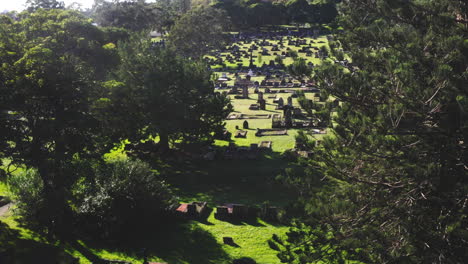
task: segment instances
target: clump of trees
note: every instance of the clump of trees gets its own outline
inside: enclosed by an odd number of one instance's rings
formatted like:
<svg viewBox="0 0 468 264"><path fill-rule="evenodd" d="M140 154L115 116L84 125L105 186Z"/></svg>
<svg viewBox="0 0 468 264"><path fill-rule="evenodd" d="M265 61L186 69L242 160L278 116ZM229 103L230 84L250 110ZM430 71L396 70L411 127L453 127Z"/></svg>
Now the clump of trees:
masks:
<svg viewBox="0 0 468 264"><path fill-rule="evenodd" d="M340 65L326 63L315 71L315 77L322 90L341 101L333 120L334 136L323 139L320 147L308 135L300 135L302 146L314 152L313 158L298 161L305 169L288 169L281 179L301 194L296 208L303 208L301 220L288 234L288 239L274 242L281 248L279 256L284 263L313 263L321 261L329 263L343 263L349 259L367 263L463 263L467 258L467 196L468 190L466 157L468 124L467 75L468 59L466 5L460 1L442 0L438 1L344 1L341 7L344 32L337 36L345 49L350 51L352 65L346 68Z"/></svg>
<svg viewBox="0 0 468 264"><path fill-rule="evenodd" d="M103 160L103 155L126 139L138 144L141 140L157 140L162 151L171 147L169 141L206 144L213 140L213 134L224 128L223 120L229 110L229 101L225 96L213 93L211 74L207 66L196 58L190 59L179 56L172 49L154 45L149 38L143 36L129 37L129 33L115 28L104 28L94 25L88 18L76 11L64 9L46 8L39 7L33 12L24 12L16 15L14 19L6 15L0 16L0 55L2 63L0 67L0 157L13 166L24 166L27 170L15 176L9 175L18 202L19 212L24 224L30 228L56 238L68 238L83 226L83 219L91 219L110 234L126 223L131 223L130 215L144 217L140 213L161 215L174 200L170 189L152 170L148 165L138 161L126 160L109 163Z"/></svg>
<svg viewBox="0 0 468 264"><path fill-rule="evenodd" d="M266 25L280 25L296 23L300 24L309 23L329 23L333 21L337 15L336 5L336 1L321 1L317 3L304 0L276 1L227 0L229 1L219 1L214 4L214 7L225 10L231 19L234 26L240 29L246 29Z"/></svg>

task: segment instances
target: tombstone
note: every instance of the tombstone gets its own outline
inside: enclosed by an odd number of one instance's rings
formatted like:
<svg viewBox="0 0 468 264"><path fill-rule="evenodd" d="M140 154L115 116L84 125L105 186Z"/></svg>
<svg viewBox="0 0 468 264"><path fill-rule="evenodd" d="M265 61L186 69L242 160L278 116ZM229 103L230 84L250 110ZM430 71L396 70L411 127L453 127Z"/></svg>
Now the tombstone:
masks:
<svg viewBox="0 0 468 264"><path fill-rule="evenodd" d="M265 88L265 93L270 93L270 91L271 93L270 88L266 87L268 88Z"/></svg>
<svg viewBox="0 0 468 264"><path fill-rule="evenodd" d="M259 89L257 85L254 90L254 93L258 94L259 93Z"/></svg>
<svg viewBox="0 0 468 264"><path fill-rule="evenodd" d="M249 87L245 85L244 87L243 85L243 89L242 94L243 98L249 98L248 88Z"/></svg>
<svg viewBox="0 0 468 264"><path fill-rule="evenodd" d="M254 143L253 142L250 146L250 150L253 151L259 150L258 149L258 144Z"/></svg>
<svg viewBox="0 0 468 264"><path fill-rule="evenodd" d="M293 126L292 119L292 112L288 107L285 111L285 125L287 128L291 128Z"/></svg>
<svg viewBox="0 0 468 264"><path fill-rule="evenodd" d="M233 245L234 243L233 238L231 237L223 237L223 243L229 245Z"/></svg>
<svg viewBox="0 0 468 264"><path fill-rule="evenodd" d="M215 214L215 218L220 219L226 218L227 217L229 213L228 208L223 206L219 206L218 208L217 206L217 210Z"/></svg>
<svg viewBox="0 0 468 264"><path fill-rule="evenodd" d="M266 108L266 101L262 98L263 99L259 99L258 104L259 102L259 107L261 110L265 110Z"/></svg>
<svg viewBox="0 0 468 264"><path fill-rule="evenodd" d="M196 205L194 204L188 204L187 207L187 214L190 215L195 215L197 211L196 210Z"/></svg>
<svg viewBox="0 0 468 264"><path fill-rule="evenodd" d="M289 105L291 108L293 103L292 102L292 97L288 97L287 100L288 107Z"/></svg>
<svg viewBox="0 0 468 264"><path fill-rule="evenodd" d="M278 100L278 105L279 107L283 107L284 105L284 101L282 97Z"/></svg>
<svg viewBox="0 0 468 264"><path fill-rule="evenodd" d="M258 92L258 101L256 102L261 102L259 101L264 99L263 96L263 92Z"/></svg>
<svg viewBox="0 0 468 264"><path fill-rule="evenodd" d="M251 79L251 75L246 75L246 80L250 81Z"/></svg>
<svg viewBox="0 0 468 264"><path fill-rule="evenodd" d="M227 78L227 73L224 72L224 74L223 72L221 78L227 79L228 77Z"/></svg>
<svg viewBox="0 0 468 264"><path fill-rule="evenodd" d="M247 120L244 120L243 125L243 129L249 129L249 124Z"/></svg>
<svg viewBox="0 0 468 264"><path fill-rule="evenodd" d="M250 76L254 76L254 72L250 69L249 68L248 75Z"/></svg>

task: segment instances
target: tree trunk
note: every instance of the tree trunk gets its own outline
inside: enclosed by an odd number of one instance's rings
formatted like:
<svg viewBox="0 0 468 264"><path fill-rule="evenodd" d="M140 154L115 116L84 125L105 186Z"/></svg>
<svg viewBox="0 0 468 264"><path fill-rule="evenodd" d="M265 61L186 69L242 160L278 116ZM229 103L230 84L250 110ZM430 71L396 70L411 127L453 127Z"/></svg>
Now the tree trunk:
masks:
<svg viewBox="0 0 468 264"><path fill-rule="evenodd" d="M160 140L158 144L159 144L159 150L163 152L169 150L169 142L168 133L164 132L160 132L159 135Z"/></svg>

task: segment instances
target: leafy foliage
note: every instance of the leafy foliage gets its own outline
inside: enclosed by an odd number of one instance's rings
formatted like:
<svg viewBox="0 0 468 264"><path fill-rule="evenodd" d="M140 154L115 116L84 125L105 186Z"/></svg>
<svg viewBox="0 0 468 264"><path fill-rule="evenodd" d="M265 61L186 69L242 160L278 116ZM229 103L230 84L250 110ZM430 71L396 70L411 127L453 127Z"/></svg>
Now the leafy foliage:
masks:
<svg viewBox="0 0 468 264"><path fill-rule="evenodd" d="M281 254L282 260L291 263L314 263L321 260L340 263L346 258L375 263L461 263L466 258L467 236L466 205L468 189L466 174L467 110L466 72L468 57L466 45L467 25L463 18L467 11L465 2L448 1L347 1L342 4L344 34L338 37L344 49L350 51L352 64L346 68L336 64L325 64L315 73L322 89L342 102L334 119L334 137L324 139L321 148L316 148L307 168L287 174L290 183L294 183L302 197L299 202L305 208L303 222L307 224L291 235ZM326 252L314 253L328 247ZM313 179L320 179L318 186Z"/></svg>
<svg viewBox="0 0 468 264"><path fill-rule="evenodd" d="M165 221L167 212L170 206L175 203L174 198L167 184L158 177L148 164L138 160L121 159L97 166L90 172L92 174L78 182L74 188L76 197L78 197L77 206L77 212L82 221L85 228L94 232L98 231L102 237L116 236L134 228L131 226L141 224L150 219L153 224L161 223Z"/></svg>
<svg viewBox="0 0 468 264"><path fill-rule="evenodd" d="M210 7L200 7L190 11L185 14L178 20L176 22L169 33L169 37L168 39L170 44L178 54L195 58L197 59L206 54L213 49L224 47L226 44L227 39L224 33L227 28L229 21L226 14L222 10Z"/></svg>

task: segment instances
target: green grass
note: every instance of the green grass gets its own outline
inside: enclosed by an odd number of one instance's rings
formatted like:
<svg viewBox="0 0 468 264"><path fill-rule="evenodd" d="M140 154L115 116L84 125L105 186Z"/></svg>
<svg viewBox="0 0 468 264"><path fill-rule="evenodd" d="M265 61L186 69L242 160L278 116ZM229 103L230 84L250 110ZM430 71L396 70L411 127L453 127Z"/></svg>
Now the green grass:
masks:
<svg viewBox="0 0 468 264"><path fill-rule="evenodd" d="M268 65L271 60L275 60L276 56L272 54L276 52L279 55L289 47L292 50L299 51L303 46L297 47L293 45L288 45L288 41L286 37L283 37L283 44L285 48L278 51L271 51L273 46L260 47L261 49L266 48L271 55L267 56L262 55L261 63L259 60L259 56L262 52L262 50L256 50L252 52L253 58L253 62L257 67L261 67L264 62ZM308 42L312 39L315 43L310 46L313 47L319 48L322 46L328 46L328 40L326 36L322 36L316 39L310 38L305 38ZM248 67L250 63L250 56L247 58L241 57L242 62L233 61L235 63L231 63L226 60L225 63L227 67L234 68L238 67L238 63L242 63L242 66ZM301 57L305 59L307 63L311 62L317 65L322 63L322 60L313 56L308 57L303 53L298 53L299 57ZM247 44L238 42L240 43L236 43L240 48L240 50L247 51L254 44ZM291 57L286 57L283 61L283 65L287 66L293 63L294 59ZM268 40L273 45L279 45L279 40ZM225 58L231 52L222 52L221 57ZM214 66L213 69L219 68L219 66ZM215 58L212 56L208 56L206 57ZM317 43L320 41L325 43Z"/></svg>
<svg viewBox="0 0 468 264"><path fill-rule="evenodd" d="M255 134L257 128L264 129L271 128L272 123L271 119L246 119L249 124L249 129L246 138L232 138L237 145L242 146L249 146L253 143L259 143L262 141L272 141L272 150L275 152L282 152L288 149L294 148L295 139L298 129L288 129L288 134L280 136L267 136L257 137ZM239 113L252 115L257 114L279 114L283 115L283 110L276 110L276 104L272 103L274 99L267 98L271 94L264 94L264 98L267 102L266 106L266 110L250 110L249 105L257 103L258 95L254 93L254 89L249 89L249 99L236 99L230 94L231 102L234 107L234 112ZM244 120L226 120L226 128L234 135L237 125L241 130ZM277 93L278 98L282 97L286 105L287 99L291 94L287 93ZM221 146L229 145L227 141L216 141L216 145ZM306 93L306 98L313 99L315 95L312 93ZM293 98L293 106L298 107L297 98ZM316 135L317 139L323 137L323 135Z"/></svg>
<svg viewBox="0 0 468 264"><path fill-rule="evenodd" d="M282 226L275 226L260 220L252 225L244 223L236 224L218 220L214 218L214 214L211 214L208 219L208 224L199 223L200 227L213 235L217 241L221 242L223 237L232 237L234 242L239 246L235 247L228 245L222 245L223 250L232 258L250 257L260 264L271 264L280 263L279 259L275 256L278 252L273 250L268 246L267 241L275 234L283 236L288 229L288 227Z"/></svg>

